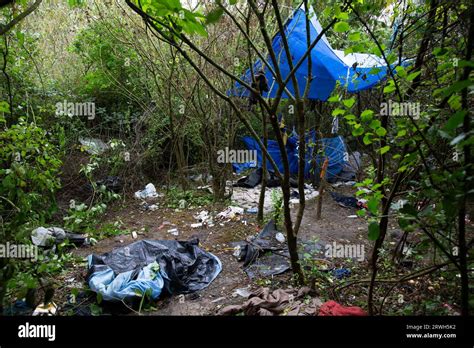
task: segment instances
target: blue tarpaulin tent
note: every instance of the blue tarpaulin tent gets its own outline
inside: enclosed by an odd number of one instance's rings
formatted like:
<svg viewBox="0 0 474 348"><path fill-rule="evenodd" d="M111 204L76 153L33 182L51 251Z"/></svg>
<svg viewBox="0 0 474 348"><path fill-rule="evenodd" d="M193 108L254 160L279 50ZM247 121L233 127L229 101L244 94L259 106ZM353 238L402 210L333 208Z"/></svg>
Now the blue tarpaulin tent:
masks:
<svg viewBox="0 0 474 348"><path fill-rule="evenodd" d="M386 77L392 67L387 67L383 59L373 54L357 53L346 54L342 51L333 49L326 36L322 35L319 41L311 51L310 58L312 63L310 91L307 98L324 101L328 98L338 82L349 92L356 92L372 88ZM284 32L287 39L293 65L297 64L304 55L308 48L305 12L304 8L298 7L284 24ZM323 145L329 164L327 175L328 180L334 180L341 171L347 160L345 143L342 137L338 137L322 139L319 143L319 147ZM277 58L277 64L282 74L283 79L287 78L291 70L283 45L282 37L279 32L273 39L272 46ZM271 71L262 61L258 60L252 68L254 75L259 71L263 70L268 81L269 90L261 95L266 98L272 98L276 96L279 85ZM291 174L298 174L298 136L293 136L288 139L287 148ZM311 6L307 9L310 20L310 39L312 43L323 30ZM300 92L304 92L308 75L308 58L306 58L297 70L295 74ZM282 173L283 167L277 141L269 140L268 145L268 150ZM244 137L243 141L248 149L257 151L258 162L260 167L262 162L262 152L256 140L250 137ZM250 97L249 89L238 83L227 94L241 97ZM312 147L306 154L305 176L309 177L312 157ZM252 81L252 73L249 68L242 79L250 85ZM239 172L251 166L247 163L233 165L235 171ZM289 93L294 94L294 87L291 78L286 86ZM307 141L311 139L315 140L315 132L311 131L307 136ZM269 56L266 60L274 71L275 66ZM317 160L319 166L324 158L324 155L318 155ZM290 97L284 92L282 98ZM271 172L272 168L268 163L268 168Z"/></svg>
<svg viewBox="0 0 474 348"><path fill-rule="evenodd" d="M325 138L317 142L317 147L325 150L321 155L317 155L316 160L319 167L327 156L329 163L326 178L329 181L333 181L342 170L346 157L346 147L343 138L339 136L331 138ZM289 136L286 146L290 169L290 174L296 175L298 172L298 135ZM277 142L269 139L267 148L270 155L277 165L280 172L284 172L281 154ZM253 137L246 136L241 139L248 149L257 151L257 156L258 168L262 163L262 151L257 141ZM306 152L305 167L305 177L310 177L311 173L311 161L313 157L313 151L314 147L308 147ZM241 164L235 163L233 166L234 170L238 173L245 169L250 168L249 164L245 163ZM311 131L306 136L306 143L316 143L316 136L315 131ZM267 167L269 171L273 171L270 163L267 160Z"/></svg>
<svg viewBox="0 0 474 348"><path fill-rule="evenodd" d="M356 53L346 54L342 51L333 49L324 34L311 51L312 67L312 79L308 98L325 101L330 96L338 80L350 93L368 89L373 87L387 76L387 67L382 58L372 54ZM305 11L300 7L294 11L285 24L284 31L289 45L293 66L301 59L307 50ZM280 32L273 39L272 46L278 61L278 66L285 80L291 70L287 58ZM253 67L254 74L263 69L269 83L270 90L262 95L267 98L275 98L279 85L269 69L265 67L262 61L258 60ZM310 17L310 34L311 42L315 40L322 30L321 26L311 6L307 9ZM295 73L300 91L304 91L308 75L307 57ZM228 92L231 96L249 97L249 90L237 82L233 89ZM250 84L252 80L252 75L249 68L242 79ZM294 87L291 78L286 87L290 93L294 94ZM267 60L274 71L275 67L269 56ZM287 94L283 92L283 98L288 98Z"/></svg>

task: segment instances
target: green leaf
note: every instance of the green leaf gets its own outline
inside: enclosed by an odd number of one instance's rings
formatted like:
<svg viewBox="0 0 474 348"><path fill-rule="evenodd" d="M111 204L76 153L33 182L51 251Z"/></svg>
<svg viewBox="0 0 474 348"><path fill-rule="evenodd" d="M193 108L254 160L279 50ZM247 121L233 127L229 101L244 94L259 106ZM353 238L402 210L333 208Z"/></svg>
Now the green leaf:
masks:
<svg viewBox="0 0 474 348"><path fill-rule="evenodd" d="M374 215L377 215L378 211L378 207L379 203L378 199L374 198L372 198L367 202L367 206L368 210Z"/></svg>
<svg viewBox="0 0 474 348"><path fill-rule="evenodd" d="M422 70L418 71L412 73L408 75L406 79L407 81L411 81L415 79L417 76L421 74L421 71Z"/></svg>
<svg viewBox="0 0 474 348"><path fill-rule="evenodd" d="M349 18L349 16L347 12L341 12L337 14L336 15L335 17L342 20L348 20Z"/></svg>
<svg viewBox="0 0 474 348"><path fill-rule="evenodd" d="M388 84L388 85L384 87L383 92L387 94L392 92L396 90L396 88L394 84Z"/></svg>
<svg viewBox="0 0 474 348"><path fill-rule="evenodd" d="M217 7L219 8L214 9L207 14L206 19L206 24L212 24L218 22L222 15L223 15L224 11L221 7Z"/></svg>
<svg viewBox="0 0 474 348"><path fill-rule="evenodd" d="M414 205L408 204L404 204L402 208L400 210L401 213L412 216L416 217L418 214L417 210L412 206Z"/></svg>
<svg viewBox="0 0 474 348"><path fill-rule="evenodd" d="M467 112L466 110L460 110L453 114L449 119L446 124L443 128L443 130L447 131L451 131L455 129L460 125L462 124L465 116Z"/></svg>
<svg viewBox="0 0 474 348"><path fill-rule="evenodd" d="M473 81L469 79L466 80L458 81L449 87L443 90L442 95L445 97L458 92L468 87L473 84Z"/></svg>
<svg viewBox="0 0 474 348"><path fill-rule="evenodd" d="M380 232L379 224L376 222L371 222L368 227L368 239L374 241L378 239Z"/></svg>
<svg viewBox="0 0 474 348"><path fill-rule="evenodd" d="M377 128L381 127L381 123L380 120L372 120L369 126L369 127L373 129L377 129Z"/></svg>
<svg viewBox="0 0 474 348"><path fill-rule="evenodd" d="M395 70L397 74L398 75L403 78L407 76L407 73L404 67L402 66L397 66L395 69Z"/></svg>
<svg viewBox="0 0 474 348"><path fill-rule="evenodd" d="M356 118L356 116L352 114L350 114L343 117L347 120L355 120Z"/></svg>
<svg viewBox="0 0 474 348"><path fill-rule="evenodd" d="M359 136L363 134L364 133L364 129L363 128L360 124L356 124L354 127L354 129L352 131L352 135L355 136Z"/></svg>
<svg viewBox="0 0 474 348"><path fill-rule="evenodd" d="M387 132L385 128L384 127L380 127L376 129L376 134L379 136L385 136Z"/></svg>
<svg viewBox="0 0 474 348"><path fill-rule="evenodd" d="M372 142L371 137L372 133L367 133L364 135L363 142L366 145L370 145Z"/></svg>
<svg viewBox="0 0 474 348"><path fill-rule="evenodd" d="M355 99L354 97L351 98L343 100L343 104L348 108L350 108L354 105L356 100Z"/></svg>
<svg viewBox="0 0 474 348"><path fill-rule="evenodd" d="M360 40L361 36L359 32L355 32L348 35L350 36L348 37L350 41L356 42Z"/></svg>
<svg viewBox="0 0 474 348"><path fill-rule="evenodd" d="M407 131L404 129L400 130L399 130L397 134L397 137L402 137L406 135Z"/></svg>
<svg viewBox="0 0 474 348"><path fill-rule="evenodd" d="M386 153L390 150L390 146L388 145L385 146L380 149L380 154L382 155Z"/></svg>
<svg viewBox="0 0 474 348"><path fill-rule="evenodd" d="M340 32L340 33L348 31L350 28L349 24L348 23L343 21L340 21L335 24L334 29L335 32Z"/></svg>
<svg viewBox="0 0 474 348"><path fill-rule="evenodd" d="M345 114L345 110L337 108L336 109L332 111L332 116L344 115Z"/></svg>
<svg viewBox="0 0 474 348"><path fill-rule="evenodd" d="M366 122L372 119L372 117L374 113L372 110L368 109L366 110L364 110L361 114L361 120Z"/></svg>

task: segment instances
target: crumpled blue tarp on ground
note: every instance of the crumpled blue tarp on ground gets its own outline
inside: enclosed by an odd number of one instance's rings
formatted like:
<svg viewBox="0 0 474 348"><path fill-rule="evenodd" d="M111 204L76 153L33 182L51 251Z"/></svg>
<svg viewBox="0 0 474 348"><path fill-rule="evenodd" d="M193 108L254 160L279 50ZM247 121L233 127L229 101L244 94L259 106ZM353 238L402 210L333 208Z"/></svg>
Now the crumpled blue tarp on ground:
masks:
<svg viewBox="0 0 474 348"><path fill-rule="evenodd" d="M222 269L221 261L214 255L199 248L197 239L188 241L160 240L142 240L101 255L88 255L88 262L89 273L87 277L90 289L102 295L103 299L107 301L120 301L127 299L140 298L146 293L155 301L164 291L170 294L179 293L187 293L200 290L206 287L215 279Z"/></svg>

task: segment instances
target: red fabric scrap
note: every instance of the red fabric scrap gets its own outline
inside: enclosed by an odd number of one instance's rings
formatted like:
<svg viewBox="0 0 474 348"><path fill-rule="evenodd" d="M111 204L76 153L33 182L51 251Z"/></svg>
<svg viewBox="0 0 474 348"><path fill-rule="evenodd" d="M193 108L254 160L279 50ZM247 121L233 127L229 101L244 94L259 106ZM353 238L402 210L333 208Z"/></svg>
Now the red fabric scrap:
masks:
<svg viewBox="0 0 474 348"><path fill-rule="evenodd" d="M350 307L343 306L340 304L332 300L326 302L320 307L319 314L321 316L367 316L367 314L362 308L354 306Z"/></svg>

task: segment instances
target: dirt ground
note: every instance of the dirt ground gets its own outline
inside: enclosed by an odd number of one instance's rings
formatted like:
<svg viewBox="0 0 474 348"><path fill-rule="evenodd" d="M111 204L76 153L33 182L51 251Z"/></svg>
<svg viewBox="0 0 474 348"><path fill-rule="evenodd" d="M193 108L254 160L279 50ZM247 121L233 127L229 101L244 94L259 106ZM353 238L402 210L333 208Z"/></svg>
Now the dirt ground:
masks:
<svg viewBox="0 0 474 348"><path fill-rule="evenodd" d="M189 226L197 221L192 217L205 208L180 210L163 208L153 211L143 211L138 201L131 198L115 205L106 215L103 224L112 223L119 220L122 222L121 228L131 232L103 239L93 246L83 247L74 250L75 255L85 257L90 254L101 254L142 239L150 239L161 240L165 239L188 240L194 238L199 238L201 248L214 254L222 261L223 269L219 275L208 287L197 293L161 298L154 309L143 313L153 315L209 315L216 314L220 308L230 304L242 303L245 299L235 293L236 289L245 288L250 291L264 284L270 284L259 279L250 280L243 270L241 265L233 255L233 248L230 243L244 240L260 231L263 226L258 226L254 214L244 214L239 221L216 222L213 227L195 229ZM342 207L335 202L326 191L323 196L322 219L316 221L316 199L307 201L299 236L300 241L314 241L323 246L334 242L339 243L365 244L366 254L370 250L366 236L367 224L363 218L349 218L350 214L355 216L356 210ZM271 278L272 287L280 286L285 287L291 286L291 271ZM74 271L64 278L73 277L76 282L85 282L86 270L82 268ZM335 189L330 186L329 190L334 190L347 195L354 194L355 188L339 187ZM223 206L207 209L214 215L223 210ZM178 236L171 235L168 230L176 227L179 232ZM131 231L137 232L137 239L133 239ZM296 215L296 207L291 212Z"/></svg>

